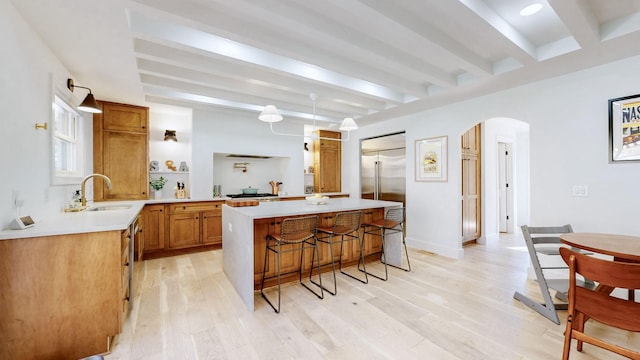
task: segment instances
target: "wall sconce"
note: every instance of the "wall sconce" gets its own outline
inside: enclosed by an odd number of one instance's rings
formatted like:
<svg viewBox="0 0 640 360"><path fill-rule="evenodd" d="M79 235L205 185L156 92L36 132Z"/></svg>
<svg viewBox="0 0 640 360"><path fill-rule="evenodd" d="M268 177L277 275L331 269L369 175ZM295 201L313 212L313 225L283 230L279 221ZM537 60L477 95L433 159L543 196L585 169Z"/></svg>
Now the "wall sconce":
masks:
<svg viewBox="0 0 640 360"><path fill-rule="evenodd" d="M67 87L72 93L75 87L84 89L89 90L89 93L82 102L77 108L82 111L93 113L102 113L102 111L98 105L92 93L90 88L76 85L75 86L73 81L70 77L67 81Z"/></svg>
<svg viewBox="0 0 640 360"><path fill-rule="evenodd" d="M176 135L176 130L165 130L164 139L164 141L172 141L176 142L178 141Z"/></svg>

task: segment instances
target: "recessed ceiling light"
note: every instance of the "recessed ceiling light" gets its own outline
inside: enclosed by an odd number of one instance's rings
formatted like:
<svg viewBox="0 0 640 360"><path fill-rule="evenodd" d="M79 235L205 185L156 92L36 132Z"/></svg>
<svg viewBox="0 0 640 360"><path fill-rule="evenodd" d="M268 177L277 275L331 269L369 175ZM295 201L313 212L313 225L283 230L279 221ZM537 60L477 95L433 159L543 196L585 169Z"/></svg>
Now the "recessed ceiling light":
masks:
<svg viewBox="0 0 640 360"><path fill-rule="evenodd" d="M534 14L538 12L542 9L543 5L539 3L534 3L525 7L520 11L520 15L523 16L529 16Z"/></svg>

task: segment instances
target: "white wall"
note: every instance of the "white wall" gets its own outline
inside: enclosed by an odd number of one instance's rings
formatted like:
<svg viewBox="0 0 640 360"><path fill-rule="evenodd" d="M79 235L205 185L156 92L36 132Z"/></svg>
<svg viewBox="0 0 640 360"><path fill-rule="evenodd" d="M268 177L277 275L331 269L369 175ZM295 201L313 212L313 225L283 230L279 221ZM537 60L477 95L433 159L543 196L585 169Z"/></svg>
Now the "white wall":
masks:
<svg viewBox="0 0 640 360"><path fill-rule="evenodd" d="M74 98L66 88L66 79L72 76L23 19L8 0L0 0L0 124L4 132L0 146L0 228L5 228L17 212L13 205L13 192L17 191L24 203L21 215L31 214L36 219L43 216L49 211L59 211L78 186L51 186L51 127L47 130L35 130L35 124L47 122L51 126L51 111L54 88L67 101L80 103L77 91ZM85 127L84 135L90 137L92 116L88 115L84 122ZM89 160L87 172L91 171L91 151L92 141L87 141L86 145L90 150L83 156ZM81 79L75 78L76 83L84 84Z"/></svg>
<svg viewBox="0 0 640 360"><path fill-rule="evenodd" d="M278 161L279 173L270 172L262 178L252 173L261 168L249 165L248 171L236 184L230 185L223 184L223 193L227 194L250 185L259 188L261 192L270 192L270 187L267 187L270 180L283 182L283 189L290 195L304 195L304 159L303 154L304 136L280 136L271 134L268 124L258 120L256 115L222 111L218 112L194 110L193 117L193 137L192 196L199 198L210 198L212 194L212 186L227 178L222 175L214 174L214 153L220 153L271 156L281 158L287 158L287 161ZM303 135L303 125L283 122L274 124L277 131L286 133ZM252 163L258 164L258 160L247 160ZM223 171L228 167L224 166L219 168Z"/></svg>
<svg viewBox="0 0 640 360"><path fill-rule="evenodd" d="M460 135L475 123L493 118L508 118L522 120L530 125L530 216L520 208L517 213L524 218L530 218L529 224L534 226L571 223L576 231L603 232L638 235L636 205L640 199L640 195L635 191L640 174L640 164L608 164L608 126L607 99L639 93L637 86L640 78L637 68L640 57L633 57L625 60L513 89L361 128L353 136L361 138L393 131L407 130L407 237L410 245L447 256L462 257L460 192L461 184L460 157ZM449 136L449 180L445 183L414 182L413 178L414 140L442 135ZM359 192L358 169L346 170L343 184L353 195ZM572 185L589 185L589 197L573 197L571 193ZM357 160L357 142L345 147L345 157ZM527 146L527 138L516 137L516 151L522 152ZM527 169L518 168L518 176L526 176ZM526 194L518 202L526 202Z"/></svg>

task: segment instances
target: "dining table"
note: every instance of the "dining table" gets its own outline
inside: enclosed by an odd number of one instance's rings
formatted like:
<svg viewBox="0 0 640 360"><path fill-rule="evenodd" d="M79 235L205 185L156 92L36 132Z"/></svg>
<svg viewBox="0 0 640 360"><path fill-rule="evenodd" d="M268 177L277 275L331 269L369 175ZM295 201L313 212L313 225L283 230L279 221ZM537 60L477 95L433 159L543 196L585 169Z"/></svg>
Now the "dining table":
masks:
<svg viewBox="0 0 640 360"><path fill-rule="evenodd" d="M573 247L596 253L612 256L614 261L640 263L640 237L624 235L600 233L568 233L560 235L561 242ZM614 288L598 286L596 291L611 292ZM628 300L635 301L635 290L629 289Z"/></svg>
<svg viewBox="0 0 640 360"><path fill-rule="evenodd" d="M568 233L560 235L561 242L573 247L601 254L613 256L614 261L640 262L640 236L634 236L600 233Z"/></svg>

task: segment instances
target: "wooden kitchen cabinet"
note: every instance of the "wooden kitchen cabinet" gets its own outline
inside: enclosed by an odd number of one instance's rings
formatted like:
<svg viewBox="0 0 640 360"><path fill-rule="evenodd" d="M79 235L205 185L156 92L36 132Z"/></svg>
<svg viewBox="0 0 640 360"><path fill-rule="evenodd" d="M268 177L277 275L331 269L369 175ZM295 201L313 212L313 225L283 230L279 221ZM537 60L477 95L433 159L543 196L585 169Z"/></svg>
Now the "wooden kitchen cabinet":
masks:
<svg viewBox="0 0 640 360"><path fill-rule="evenodd" d="M108 352L114 336L121 332L128 305L128 291L129 269L124 267L128 262L128 234L121 231L107 231L91 233L69 234L0 241L0 310L2 325L0 329L0 359L77 359Z"/></svg>
<svg viewBox="0 0 640 360"><path fill-rule="evenodd" d="M122 332L122 329L125 321L128 314L130 298L129 290L130 291L129 283L130 277L130 261L134 261L130 257L130 246L134 246L131 243L131 232L129 228L121 233L121 253L120 260L121 258L120 266L121 271L120 278L121 280L120 285L121 287L119 303L119 314L118 333Z"/></svg>
<svg viewBox="0 0 640 360"><path fill-rule="evenodd" d="M380 236L371 235L369 234L365 235L361 228L361 236L363 236L363 249L365 256L379 252L382 250L382 240ZM384 218L384 209L378 208L376 209L368 209L362 210L362 214L361 223L371 222L381 220Z"/></svg>
<svg viewBox="0 0 640 360"><path fill-rule="evenodd" d="M211 244L222 245L222 213L221 204L215 204L216 210L211 210L202 212L202 244Z"/></svg>
<svg viewBox="0 0 640 360"><path fill-rule="evenodd" d="M94 114L93 123L93 151L94 157L93 162L94 172L106 175L111 179L112 188L108 189L104 181L93 179L94 201L115 200L139 200L148 199L149 178L148 167L148 108L130 105L98 101L104 113Z"/></svg>
<svg viewBox="0 0 640 360"><path fill-rule="evenodd" d="M337 139L341 139L341 133L337 132L322 130L317 130L318 139L314 141L314 192L318 193L337 192L341 192L341 141L329 140L325 140L328 138Z"/></svg>
<svg viewBox="0 0 640 360"><path fill-rule="evenodd" d="M209 248L220 248L222 244L222 207L223 201L211 201L209 202L193 202L146 205L143 210L145 226L145 243L144 254L145 258L167 256L178 254L178 251L195 250Z"/></svg>
<svg viewBox="0 0 640 360"><path fill-rule="evenodd" d="M161 204L155 204L153 205L146 205L142 212L144 227L144 246L143 251L144 253L164 249L165 245L165 205Z"/></svg>

